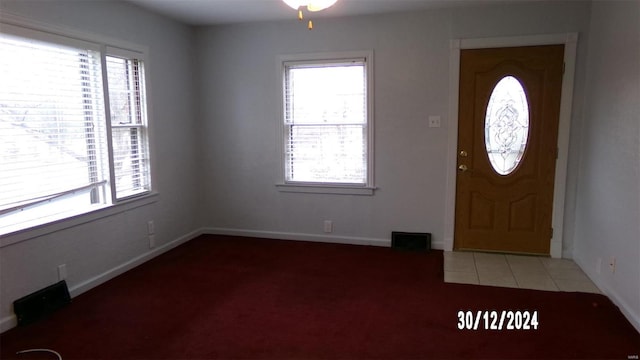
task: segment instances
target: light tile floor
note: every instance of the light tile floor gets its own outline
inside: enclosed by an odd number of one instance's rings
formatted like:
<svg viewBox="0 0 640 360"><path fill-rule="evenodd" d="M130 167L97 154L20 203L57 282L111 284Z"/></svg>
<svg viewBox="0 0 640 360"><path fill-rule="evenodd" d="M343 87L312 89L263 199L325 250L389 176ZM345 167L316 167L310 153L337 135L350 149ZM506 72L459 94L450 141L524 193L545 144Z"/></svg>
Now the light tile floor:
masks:
<svg viewBox="0 0 640 360"><path fill-rule="evenodd" d="M577 264L570 260L517 255L499 254L472 252L444 252L444 272L445 282L530 289L553 291L562 291L600 293L600 291L584 273Z"/></svg>

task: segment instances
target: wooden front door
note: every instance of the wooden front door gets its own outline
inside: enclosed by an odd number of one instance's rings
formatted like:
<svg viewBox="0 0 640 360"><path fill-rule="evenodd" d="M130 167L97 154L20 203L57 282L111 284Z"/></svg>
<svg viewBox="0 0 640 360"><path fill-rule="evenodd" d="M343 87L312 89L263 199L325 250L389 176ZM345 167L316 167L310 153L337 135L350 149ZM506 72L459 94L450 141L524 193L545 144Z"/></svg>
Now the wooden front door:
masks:
<svg viewBox="0 0 640 360"><path fill-rule="evenodd" d="M564 52L564 45L461 50L460 77L457 179L456 186L455 249L538 254L548 255L550 247L555 167Z"/></svg>

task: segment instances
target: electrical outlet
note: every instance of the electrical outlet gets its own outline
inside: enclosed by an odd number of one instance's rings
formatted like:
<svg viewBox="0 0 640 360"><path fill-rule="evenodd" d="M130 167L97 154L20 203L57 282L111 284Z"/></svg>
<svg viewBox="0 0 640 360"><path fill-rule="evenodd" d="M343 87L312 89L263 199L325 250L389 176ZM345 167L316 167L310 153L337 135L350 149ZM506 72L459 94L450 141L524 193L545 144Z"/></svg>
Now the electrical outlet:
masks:
<svg viewBox="0 0 640 360"><path fill-rule="evenodd" d="M428 119L429 127L434 128L439 128L441 125L441 117L439 116L429 116Z"/></svg>
<svg viewBox="0 0 640 360"><path fill-rule="evenodd" d="M58 280L61 281L66 279L67 277L67 273L66 264L62 264L57 267L58 274Z"/></svg>
<svg viewBox="0 0 640 360"><path fill-rule="evenodd" d="M611 256L610 258L609 265L610 270L612 274L615 274L616 264L616 260L615 256Z"/></svg>
<svg viewBox="0 0 640 360"><path fill-rule="evenodd" d="M155 241L155 235L150 235L148 236L149 244L149 248L151 249L155 247L156 246Z"/></svg>
<svg viewBox="0 0 640 360"><path fill-rule="evenodd" d="M324 232L327 233L331 233L333 229L332 228L332 221L330 220L325 220L324 223Z"/></svg>
<svg viewBox="0 0 640 360"><path fill-rule="evenodd" d="M149 220L147 224L148 235L152 235L155 234L154 220Z"/></svg>

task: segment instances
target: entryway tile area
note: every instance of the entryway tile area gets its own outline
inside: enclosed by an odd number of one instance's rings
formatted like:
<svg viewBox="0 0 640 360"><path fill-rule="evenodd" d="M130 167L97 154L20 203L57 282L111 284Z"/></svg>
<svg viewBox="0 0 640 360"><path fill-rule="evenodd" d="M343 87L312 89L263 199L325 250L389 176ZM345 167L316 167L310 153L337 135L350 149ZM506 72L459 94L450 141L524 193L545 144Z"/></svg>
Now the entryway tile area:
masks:
<svg viewBox="0 0 640 360"><path fill-rule="evenodd" d="M444 272L445 282L530 289L538 290L601 293L598 289L580 268L577 264L570 260L546 258L532 256L512 255L472 252L444 252Z"/></svg>

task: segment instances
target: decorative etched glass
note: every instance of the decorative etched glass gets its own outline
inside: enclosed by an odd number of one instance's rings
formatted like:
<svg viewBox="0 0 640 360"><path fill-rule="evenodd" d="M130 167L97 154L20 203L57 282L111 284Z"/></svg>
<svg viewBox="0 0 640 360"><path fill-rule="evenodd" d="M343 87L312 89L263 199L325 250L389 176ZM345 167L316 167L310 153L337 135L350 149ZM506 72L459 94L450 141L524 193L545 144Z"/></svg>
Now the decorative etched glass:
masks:
<svg viewBox="0 0 640 360"><path fill-rule="evenodd" d="M492 92L486 109L485 128L485 139L486 149L491 165L499 175L508 175L515 170L523 157L527 144L529 129L529 110L528 101L522 84L513 76L505 76L496 85Z"/></svg>

